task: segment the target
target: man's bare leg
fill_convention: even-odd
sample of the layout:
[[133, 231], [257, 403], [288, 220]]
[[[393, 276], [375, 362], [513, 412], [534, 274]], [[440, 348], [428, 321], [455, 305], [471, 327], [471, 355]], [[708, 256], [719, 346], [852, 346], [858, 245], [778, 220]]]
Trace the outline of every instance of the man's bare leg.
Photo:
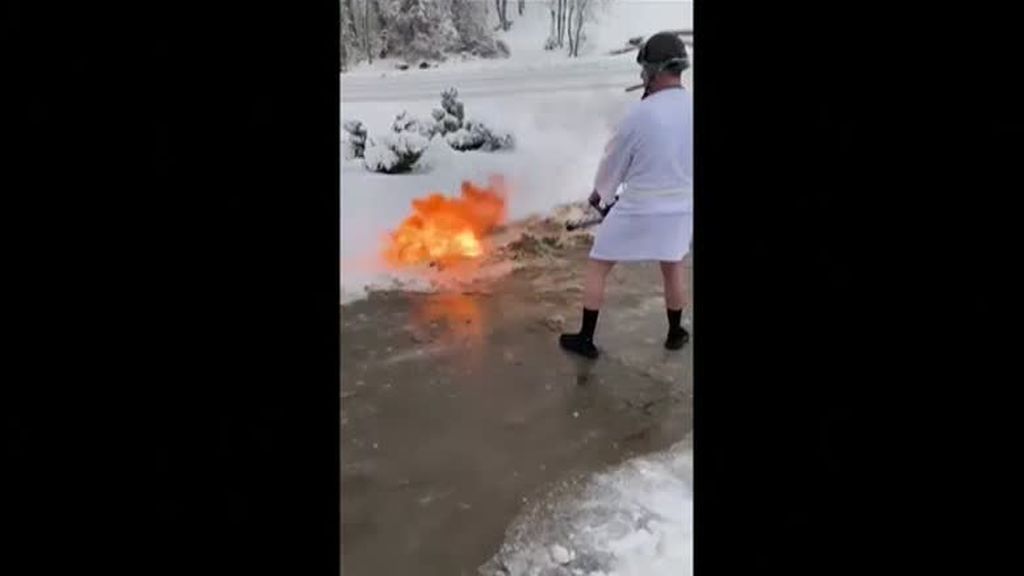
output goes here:
[[615, 262], [590, 259], [587, 263], [585, 274], [584, 301], [584, 308], [594, 310], [599, 310], [602, 306], [607, 276], [615, 265]]
[[689, 339], [689, 334], [681, 325], [682, 312], [687, 303], [688, 287], [685, 268], [682, 261], [677, 262], [660, 262], [664, 285], [664, 295], [669, 325], [668, 335], [665, 342], [665, 348], [672, 350], [681, 349]]
[[604, 290], [607, 276], [614, 266], [615, 262], [590, 259], [586, 265], [583, 305], [583, 313], [581, 327], [579, 333], [562, 334], [560, 338], [560, 345], [567, 350], [591, 358], [596, 358], [599, 353], [593, 342], [593, 337], [600, 308], [603, 303]]

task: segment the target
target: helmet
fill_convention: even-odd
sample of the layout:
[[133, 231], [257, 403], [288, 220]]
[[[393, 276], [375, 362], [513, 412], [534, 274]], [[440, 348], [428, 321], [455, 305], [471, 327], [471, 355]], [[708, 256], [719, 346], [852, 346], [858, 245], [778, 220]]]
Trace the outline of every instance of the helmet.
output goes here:
[[651, 37], [640, 47], [637, 57], [637, 62], [643, 66], [652, 68], [656, 71], [669, 70], [680, 73], [689, 67], [689, 62], [684, 42], [679, 36], [670, 32], [659, 32]]

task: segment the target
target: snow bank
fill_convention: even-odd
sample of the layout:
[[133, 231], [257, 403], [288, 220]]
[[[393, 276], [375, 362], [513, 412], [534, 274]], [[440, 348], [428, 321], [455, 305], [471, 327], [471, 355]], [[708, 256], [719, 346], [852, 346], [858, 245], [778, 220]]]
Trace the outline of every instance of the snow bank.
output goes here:
[[681, 442], [664, 452], [633, 459], [614, 469], [579, 482], [567, 482], [525, 510], [506, 532], [506, 540], [496, 556], [479, 569], [480, 574], [486, 576], [679, 576], [692, 574], [692, 453], [687, 442]]

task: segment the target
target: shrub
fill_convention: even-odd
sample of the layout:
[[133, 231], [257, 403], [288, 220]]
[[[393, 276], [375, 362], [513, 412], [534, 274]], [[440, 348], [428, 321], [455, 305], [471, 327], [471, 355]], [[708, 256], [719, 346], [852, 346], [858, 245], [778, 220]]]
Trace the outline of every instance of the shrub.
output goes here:
[[426, 150], [430, 141], [414, 131], [404, 131], [388, 133], [379, 138], [369, 139], [364, 154], [364, 164], [368, 170], [389, 174], [404, 173], [410, 171]]

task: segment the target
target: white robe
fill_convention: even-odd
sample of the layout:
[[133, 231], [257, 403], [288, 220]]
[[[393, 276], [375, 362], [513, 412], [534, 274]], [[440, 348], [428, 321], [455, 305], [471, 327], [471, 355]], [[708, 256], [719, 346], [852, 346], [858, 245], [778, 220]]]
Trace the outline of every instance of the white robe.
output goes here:
[[610, 261], [681, 261], [688, 251], [692, 234], [693, 192], [692, 97], [686, 89], [667, 89], [652, 94], [635, 105], [617, 129], [607, 146], [595, 180], [595, 188], [606, 204], [619, 199], [596, 232], [591, 258]]

